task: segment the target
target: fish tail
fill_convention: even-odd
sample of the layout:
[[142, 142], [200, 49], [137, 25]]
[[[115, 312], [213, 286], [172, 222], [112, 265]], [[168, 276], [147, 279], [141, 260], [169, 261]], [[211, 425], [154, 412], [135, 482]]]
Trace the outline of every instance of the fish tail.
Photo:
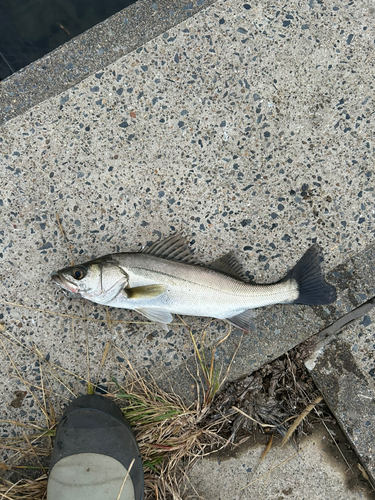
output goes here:
[[337, 297], [335, 287], [326, 283], [323, 270], [323, 258], [321, 250], [318, 245], [312, 245], [306, 252], [300, 260], [282, 281], [292, 280], [297, 281], [299, 296], [292, 302], [296, 304], [315, 305], [321, 305], [333, 303]]

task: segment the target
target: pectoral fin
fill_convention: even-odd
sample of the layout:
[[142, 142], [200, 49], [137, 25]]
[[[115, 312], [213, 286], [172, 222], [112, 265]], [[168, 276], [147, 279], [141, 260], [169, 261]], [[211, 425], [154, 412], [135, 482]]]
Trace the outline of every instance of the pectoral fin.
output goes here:
[[162, 294], [166, 291], [166, 285], [147, 285], [145, 286], [141, 286], [132, 288], [128, 288], [124, 289], [126, 296], [130, 299], [141, 299], [154, 298]]
[[172, 322], [173, 318], [171, 314], [167, 310], [160, 308], [141, 308], [137, 309], [133, 309], [137, 312], [143, 315], [151, 321], [159, 323], [163, 328], [164, 330], [169, 331], [167, 325], [168, 323]]

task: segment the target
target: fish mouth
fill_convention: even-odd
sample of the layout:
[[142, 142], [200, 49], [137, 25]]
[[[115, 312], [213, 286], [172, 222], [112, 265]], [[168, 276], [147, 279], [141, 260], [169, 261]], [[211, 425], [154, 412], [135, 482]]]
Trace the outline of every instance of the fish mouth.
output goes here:
[[75, 285], [69, 282], [58, 274], [53, 274], [51, 278], [57, 285], [64, 289], [73, 293], [78, 293], [78, 287]]

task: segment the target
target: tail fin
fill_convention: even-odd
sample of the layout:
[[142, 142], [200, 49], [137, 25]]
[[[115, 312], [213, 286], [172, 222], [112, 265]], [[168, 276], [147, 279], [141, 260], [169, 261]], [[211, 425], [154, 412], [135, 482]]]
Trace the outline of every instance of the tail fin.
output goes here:
[[299, 296], [293, 303], [297, 304], [316, 305], [320, 305], [329, 304], [335, 301], [337, 297], [335, 288], [325, 282], [323, 271], [323, 259], [320, 247], [317, 245], [312, 245], [306, 252], [300, 260], [282, 281], [295, 280], [298, 284]]

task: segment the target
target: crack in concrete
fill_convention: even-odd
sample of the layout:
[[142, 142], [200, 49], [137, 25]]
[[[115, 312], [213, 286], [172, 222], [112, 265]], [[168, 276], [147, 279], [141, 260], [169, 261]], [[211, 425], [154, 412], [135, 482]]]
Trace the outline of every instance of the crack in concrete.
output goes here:
[[323, 348], [334, 339], [338, 331], [350, 323], [362, 317], [375, 306], [375, 297], [372, 298], [360, 306], [341, 317], [314, 337], [317, 341], [313, 352], [305, 361], [305, 366], [310, 371], [314, 369], [317, 359]]

